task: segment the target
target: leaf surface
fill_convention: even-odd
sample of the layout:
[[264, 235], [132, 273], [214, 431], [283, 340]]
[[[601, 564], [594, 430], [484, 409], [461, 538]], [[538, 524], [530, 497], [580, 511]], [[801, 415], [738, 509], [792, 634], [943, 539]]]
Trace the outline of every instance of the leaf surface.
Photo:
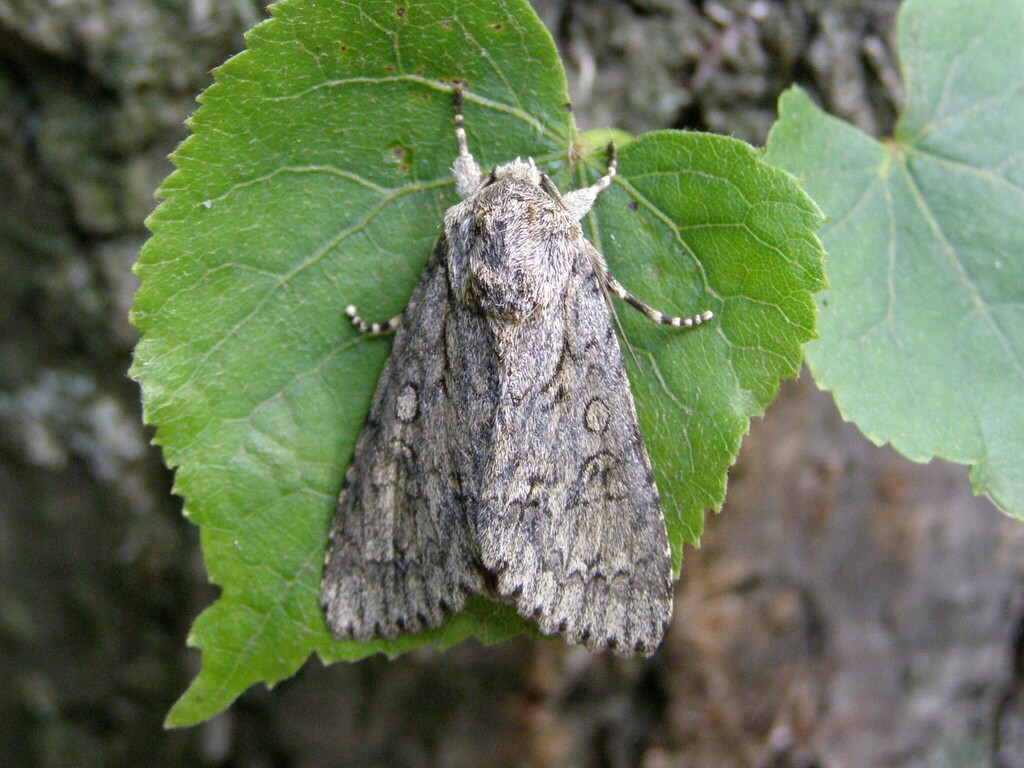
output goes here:
[[841, 412], [877, 444], [889, 442], [903, 454], [919, 462], [938, 457], [972, 465], [971, 478], [975, 491], [987, 493], [1012, 516], [1024, 516], [1024, 143], [1024, 4], [1003, 0], [909, 0], [898, 16], [898, 40], [907, 96], [893, 139], [877, 141], [816, 108], [799, 89], [785, 94], [780, 103], [780, 118], [769, 139], [767, 159], [798, 175], [830, 219], [820, 234], [830, 256], [827, 266], [830, 289], [820, 296], [819, 339], [808, 344], [805, 355], [819, 385], [832, 391]]
[[[358, 659], [374, 652], [400, 653], [421, 645], [448, 646], [470, 637], [493, 643], [530, 628], [511, 608], [479, 598], [438, 629], [388, 642], [333, 642], [316, 599], [327, 531], [342, 478], [389, 347], [388, 340], [357, 337], [343, 311], [351, 302], [370, 320], [384, 320], [402, 309], [430, 252], [444, 210], [457, 200], [449, 169], [456, 155], [450, 82], [467, 82], [465, 116], [470, 148], [484, 166], [532, 155], [564, 190], [594, 181], [604, 170], [605, 152], [586, 154], [568, 110], [564, 75], [550, 37], [525, 2], [326, 3], [286, 0], [247, 37], [248, 49], [221, 67], [191, 124], [193, 135], [172, 156], [177, 169], [159, 191], [164, 201], [148, 222], [153, 233], [136, 266], [142, 281], [132, 315], [143, 334], [133, 372], [142, 384], [147, 420], [153, 423], [191, 520], [198, 524], [209, 577], [223, 593], [197, 620], [189, 641], [202, 649], [202, 671], [168, 716], [168, 725], [189, 725], [216, 714], [253, 682], [273, 683], [291, 675], [313, 651], [327, 661]], [[820, 215], [789, 175], [764, 163], [743, 143], [720, 137], [664, 132], [642, 136], [622, 147], [618, 182], [603, 194], [585, 225], [624, 285], [665, 312], [716, 311], [711, 326], [684, 332], [652, 326], [626, 305], [616, 305], [639, 367], [627, 353], [638, 409], [662, 495], [677, 565], [685, 542], [697, 542], [705, 509], [721, 506], [727, 473], [751, 414], [760, 413], [776, 391], [779, 376], [797, 371], [801, 343], [813, 334], [813, 292], [821, 287], [820, 248], [812, 233]]]

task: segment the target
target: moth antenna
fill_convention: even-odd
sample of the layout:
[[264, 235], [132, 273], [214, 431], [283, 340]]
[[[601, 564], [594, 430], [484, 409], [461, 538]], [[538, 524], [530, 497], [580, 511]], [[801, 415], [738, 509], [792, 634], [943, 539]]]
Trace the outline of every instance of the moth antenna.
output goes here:
[[563, 198], [557, 187], [550, 178], [542, 171], [540, 171], [541, 187], [545, 189], [558, 203], [565, 207], [565, 203]]
[[456, 80], [453, 84], [454, 128], [458, 149], [458, 154], [452, 169], [456, 184], [457, 193], [464, 198], [468, 197], [481, 185], [481, 171], [480, 167], [468, 150], [467, 136], [464, 125], [463, 106], [463, 84]]
[[567, 211], [577, 219], [582, 219], [591, 209], [598, 195], [604, 190], [609, 187], [617, 173], [617, 158], [614, 143], [609, 141], [608, 147], [609, 159], [607, 169], [604, 175], [593, 184], [587, 187], [569, 192], [562, 199]]
[[453, 85], [454, 129], [460, 157], [470, 156], [467, 144], [467, 138], [464, 126], [463, 103], [464, 103], [463, 92], [463, 88], [461, 82], [456, 81]]
[[593, 191], [594, 197], [609, 186], [617, 174], [617, 152], [613, 141], [609, 141], [607, 148], [609, 158], [605, 174], [596, 182], [588, 188]]
[[375, 336], [386, 334], [396, 330], [400, 325], [403, 319], [404, 313], [400, 313], [392, 317], [385, 324], [373, 323], [368, 323], [359, 316], [354, 305], [350, 305], [345, 308], [345, 313], [356, 328], [359, 333]]
[[612, 177], [616, 176], [617, 170], [617, 150], [613, 139], [608, 141], [607, 150], [609, 156], [607, 172], [606, 173]]

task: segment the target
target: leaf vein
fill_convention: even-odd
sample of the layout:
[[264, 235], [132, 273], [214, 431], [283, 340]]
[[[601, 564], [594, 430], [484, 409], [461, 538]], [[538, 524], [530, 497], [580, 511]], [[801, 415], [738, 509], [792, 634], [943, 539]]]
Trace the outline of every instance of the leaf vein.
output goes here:
[[199, 371], [203, 369], [211, 357], [262, 311], [281, 289], [299, 274], [318, 263], [329, 253], [348, 238], [364, 230], [375, 217], [393, 201], [405, 195], [424, 190], [446, 186], [453, 183], [448, 177], [434, 181], [402, 188], [384, 197], [376, 204], [357, 222], [339, 233], [310, 256], [279, 277], [276, 284], [256, 303], [250, 311], [231, 328], [201, 357], [187, 377], [175, 389], [170, 395], [171, 400], [175, 400], [182, 390], [192, 382]]
[[[410, 74], [398, 74], [394, 75], [374, 77], [360, 76], [336, 79], [316, 84], [295, 92], [278, 96], [267, 97], [266, 101], [287, 101], [299, 99], [309, 94], [320, 90], [356, 84], [364, 84], [377, 85], [391, 83], [407, 83], [419, 85], [443, 93], [453, 93], [452, 87], [426, 77]], [[470, 91], [465, 91], [464, 100], [495, 111], [510, 115], [529, 125], [542, 135], [554, 141], [564, 141], [564, 138], [524, 110], [501, 102], [482, 97]]]
[[336, 176], [353, 182], [363, 187], [383, 196], [394, 193], [396, 189], [390, 189], [377, 184], [357, 174], [339, 169], [332, 166], [309, 165], [307, 166], [281, 166], [263, 175], [234, 184], [226, 189], [222, 194], [203, 203], [209, 202], [211, 204], [222, 201], [238, 191], [261, 183], [270, 181], [278, 176], [288, 174], [324, 174]]
[[917, 206], [929, 227], [944, 250], [951, 265], [960, 277], [971, 298], [976, 310], [982, 315], [993, 330], [1019, 378], [1024, 379], [1024, 364], [1014, 348], [1002, 327], [997, 323], [988, 306], [982, 297], [978, 288], [959, 259], [956, 250], [945, 234], [940, 224], [931, 211], [912, 173], [905, 163], [901, 163], [900, 167], [907, 180]]

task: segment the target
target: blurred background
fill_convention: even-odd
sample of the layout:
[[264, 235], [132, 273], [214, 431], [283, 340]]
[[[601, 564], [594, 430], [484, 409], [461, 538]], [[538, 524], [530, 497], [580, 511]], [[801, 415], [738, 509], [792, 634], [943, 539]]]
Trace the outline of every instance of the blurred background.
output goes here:
[[[0, 0], [0, 766], [303, 766], [690, 766], [717, 767], [1024, 766], [1024, 529], [970, 493], [966, 468], [946, 464], [916, 465], [866, 442], [806, 376], [789, 383], [744, 443], [723, 514], [710, 519], [701, 550], [687, 550], [669, 638], [649, 661], [598, 657], [560, 643], [518, 640], [486, 649], [469, 642], [442, 655], [425, 649], [391, 662], [379, 658], [325, 669], [315, 661], [273, 691], [255, 687], [215, 720], [187, 730], [163, 731], [162, 718], [199, 668], [199, 653], [184, 647], [190, 622], [217, 594], [206, 582], [195, 529], [182, 518], [168, 473], [141, 422], [138, 388], [125, 376], [136, 336], [126, 317], [136, 284], [130, 268], [147, 234], [143, 224], [199, 92], [212, 82], [208, 71], [242, 48], [242, 33], [266, 15], [262, 4], [245, 0]], [[779, 0], [756, 2], [661, 0], [538, 0], [534, 4], [563, 52], [580, 127], [619, 126], [635, 133], [666, 127], [711, 130], [763, 145], [780, 91], [796, 81], [827, 109], [878, 137], [891, 131], [901, 93], [892, 44], [896, 0]]]

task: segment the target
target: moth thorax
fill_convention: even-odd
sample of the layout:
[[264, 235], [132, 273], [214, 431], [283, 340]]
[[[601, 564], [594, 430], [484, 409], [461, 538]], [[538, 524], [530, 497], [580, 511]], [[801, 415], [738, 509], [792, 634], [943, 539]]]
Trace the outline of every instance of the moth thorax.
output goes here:
[[510, 322], [519, 322], [535, 315], [538, 310], [554, 301], [566, 284], [569, 266], [565, 257], [565, 242], [571, 239], [576, 222], [556, 210], [557, 204], [540, 189], [527, 180], [517, 178], [499, 181], [475, 197], [470, 226], [465, 230], [466, 276], [462, 294], [466, 302], [494, 319]]

